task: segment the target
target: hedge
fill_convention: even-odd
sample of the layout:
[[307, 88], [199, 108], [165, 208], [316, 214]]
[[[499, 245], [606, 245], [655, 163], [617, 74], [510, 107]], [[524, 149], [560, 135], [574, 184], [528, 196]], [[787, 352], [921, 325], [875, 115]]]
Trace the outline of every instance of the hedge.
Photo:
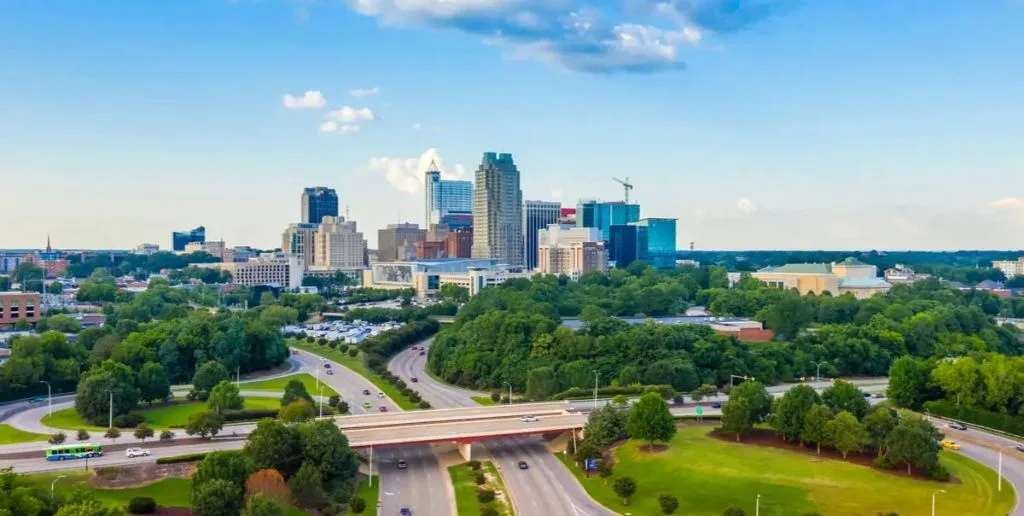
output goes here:
[[999, 430], [1016, 435], [1024, 435], [1024, 417], [990, 411], [978, 408], [972, 408], [955, 405], [947, 400], [926, 401], [923, 406], [929, 413]]
[[[619, 395], [639, 395], [653, 390], [657, 391], [666, 399], [671, 399], [675, 393], [674, 389], [668, 385], [653, 385], [649, 386], [639, 385], [631, 385], [627, 386], [620, 386], [599, 388], [597, 392], [599, 397], [613, 397]], [[574, 387], [551, 396], [551, 400], [574, 399], [583, 399], [592, 398], [594, 394], [593, 389]]]
[[158, 458], [155, 464], [170, 464], [188, 462], [196, 462], [202, 460], [210, 452], [201, 452], [197, 453], [187, 454]]

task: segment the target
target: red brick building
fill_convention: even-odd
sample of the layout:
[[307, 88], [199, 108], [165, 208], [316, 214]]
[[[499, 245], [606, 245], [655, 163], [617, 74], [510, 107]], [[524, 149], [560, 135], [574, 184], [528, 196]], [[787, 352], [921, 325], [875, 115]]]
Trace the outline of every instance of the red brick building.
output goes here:
[[34, 323], [39, 320], [42, 312], [41, 294], [33, 292], [0, 292], [0, 327], [12, 326], [22, 319], [30, 323]]

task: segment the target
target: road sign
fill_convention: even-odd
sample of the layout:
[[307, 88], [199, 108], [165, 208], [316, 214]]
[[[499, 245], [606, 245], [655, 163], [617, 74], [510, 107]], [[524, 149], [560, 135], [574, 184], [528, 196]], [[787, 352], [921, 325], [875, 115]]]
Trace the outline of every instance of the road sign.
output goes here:
[[596, 460], [594, 459], [587, 459], [586, 462], [586, 470], [588, 471], [592, 471], [596, 470]]
[[702, 416], [703, 412], [703, 407], [701, 406], [697, 406], [695, 410], [697, 416]]

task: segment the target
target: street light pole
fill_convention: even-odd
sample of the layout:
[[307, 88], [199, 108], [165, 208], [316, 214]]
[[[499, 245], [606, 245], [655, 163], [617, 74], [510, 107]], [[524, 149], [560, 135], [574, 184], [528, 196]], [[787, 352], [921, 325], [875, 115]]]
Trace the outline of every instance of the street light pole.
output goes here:
[[759, 510], [760, 494], [757, 494], [756, 500], [755, 515], [755, 516], [759, 516]]
[[50, 495], [51, 501], [53, 500], [54, 496], [54, 489], [56, 482], [63, 478], [67, 478], [66, 477], [65, 475], [61, 475], [51, 482], [51, 490]]
[[48, 390], [48, 414], [52, 417], [52, 391], [51, 386], [49, 382], [41, 379], [40, 383], [46, 383]]
[[1001, 470], [1002, 472], [1002, 464], [1003, 454], [1001, 449], [998, 455], [998, 467], [997, 476], [998, 474], [997, 492], [1001, 492], [1002, 475]]
[[931, 512], [931, 516], [935, 516], [936, 512], [936, 495], [940, 494], [944, 494], [947, 492], [944, 490], [940, 489], [933, 493], [932, 498]]
[[369, 472], [368, 481], [369, 487], [372, 487], [373, 483], [373, 448], [371, 445], [369, 448], [369, 459], [368, 463], [369, 467]]
[[820, 376], [820, 366], [823, 364], [827, 364], [827, 361], [823, 361], [816, 364], [815, 386], [815, 388], [819, 388]]
[[109, 414], [108, 429], [113, 427], [112, 421], [113, 419], [113, 394], [112, 390], [108, 392], [110, 396], [109, 401]]
[[597, 410], [598, 406], [597, 398], [598, 394], [599, 372], [596, 370], [592, 370], [595, 376], [594, 395], [594, 409]]
[[319, 399], [319, 417], [323, 419], [323, 395], [322, 397], [323, 386], [321, 385], [318, 391]]
[[511, 405], [512, 403], [512, 386], [510, 382], [503, 382], [509, 387], [508, 404]]

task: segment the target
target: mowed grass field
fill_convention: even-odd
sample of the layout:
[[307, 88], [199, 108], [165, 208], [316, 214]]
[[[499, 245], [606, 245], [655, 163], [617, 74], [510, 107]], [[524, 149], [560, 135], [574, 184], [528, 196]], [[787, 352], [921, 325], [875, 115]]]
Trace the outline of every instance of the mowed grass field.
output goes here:
[[13, 444], [37, 441], [46, 441], [49, 435], [28, 432], [15, 428], [5, 424], [0, 424], [0, 444]]
[[[205, 402], [197, 402], [179, 401], [167, 404], [156, 404], [151, 407], [144, 404], [140, 405], [140, 412], [151, 426], [156, 429], [180, 428], [186, 424], [189, 416], [207, 409]], [[52, 415], [45, 416], [41, 419], [42, 423], [50, 427], [68, 430], [86, 429], [91, 432], [104, 432], [107, 428], [89, 424], [83, 421], [75, 409], [71, 407], [54, 412]], [[280, 407], [280, 400], [275, 398], [258, 398], [246, 397], [244, 401], [244, 407], [248, 409], [271, 409]], [[129, 429], [122, 429], [122, 435], [126, 432], [130, 433]]]
[[355, 495], [362, 497], [366, 503], [366, 509], [361, 514], [365, 516], [377, 516], [377, 502], [379, 498], [379, 476], [374, 475], [372, 488], [370, 485], [367, 478], [364, 478], [357, 487]]
[[92, 487], [88, 481], [89, 472], [81, 471], [64, 471], [60, 473], [24, 475], [26, 479], [41, 486], [48, 491], [51, 482], [61, 475], [66, 477], [58, 481], [54, 486], [55, 493], [66, 496], [78, 489], [86, 489], [92, 492], [97, 500], [109, 505], [125, 508], [133, 497], [145, 496], [152, 497], [161, 507], [190, 507], [191, 483], [189, 479], [177, 478], [167, 478], [142, 487], [118, 489], [101, 489]]
[[[319, 395], [317, 381], [315, 376], [305, 373], [297, 373], [290, 375], [273, 379], [249, 382], [243, 382], [239, 384], [239, 389], [243, 391], [261, 391], [284, 392], [285, 387], [291, 380], [298, 380], [305, 386], [308, 393], [313, 396]], [[339, 394], [329, 386], [321, 382], [323, 386], [322, 395], [329, 397]]]
[[[945, 483], [912, 479], [837, 460], [822, 459], [790, 451], [723, 441], [706, 436], [710, 426], [681, 426], [667, 451], [655, 453], [641, 452], [637, 442], [631, 441], [616, 449], [617, 464], [611, 477], [603, 479], [596, 475], [586, 479], [576, 466], [567, 464], [591, 495], [613, 511], [637, 515], [661, 515], [658, 498], [662, 494], [674, 494], [680, 502], [677, 514], [718, 516], [730, 505], [738, 506], [754, 515], [756, 495], [761, 494], [760, 514], [764, 516], [787, 516], [812, 512], [830, 515], [873, 515], [879, 513], [930, 514], [932, 493], [943, 488], [947, 493], [939, 495], [937, 509], [941, 514], [1005, 515], [1014, 507], [1015, 497], [1012, 488], [996, 492], [996, 472], [983, 465], [953, 452], [941, 451], [940, 459], [956, 480]], [[612, 489], [613, 481], [619, 476], [630, 476], [637, 482], [637, 490], [629, 505], [624, 505]]]

